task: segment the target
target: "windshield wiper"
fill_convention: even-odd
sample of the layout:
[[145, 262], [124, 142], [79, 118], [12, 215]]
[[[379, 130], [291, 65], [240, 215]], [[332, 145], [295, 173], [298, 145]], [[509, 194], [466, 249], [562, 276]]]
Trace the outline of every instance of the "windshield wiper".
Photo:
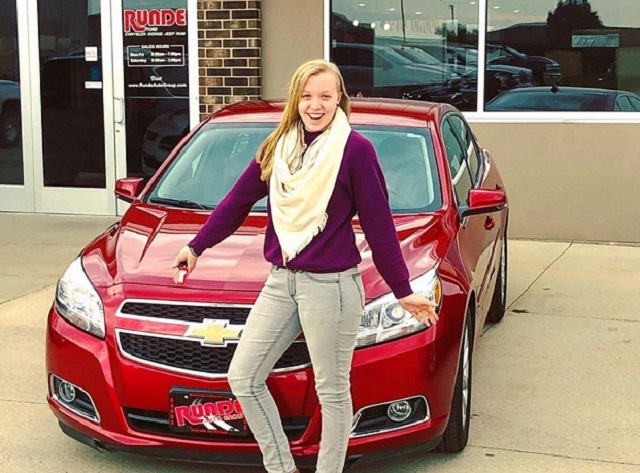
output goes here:
[[177, 207], [185, 208], [206, 210], [210, 210], [211, 208], [197, 202], [191, 201], [192, 200], [180, 199], [165, 198], [157, 197], [151, 197], [147, 202], [153, 203], [169, 205]]

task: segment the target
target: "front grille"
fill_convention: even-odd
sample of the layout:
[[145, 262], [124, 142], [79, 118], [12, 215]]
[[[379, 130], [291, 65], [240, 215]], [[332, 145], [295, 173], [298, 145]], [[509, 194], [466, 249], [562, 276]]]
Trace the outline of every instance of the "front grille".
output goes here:
[[[174, 432], [170, 430], [168, 413], [161, 411], [155, 411], [127, 408], [123, 408], [128, 423], [131, 428], [138, 431], [180, 438], [205, 439], [206, 440], [217, 441], [221, 440], [242, 442], [253, 441], [254, 437], [249, 431], [241, 435], [228, 435]], [[306, 417], [299, 418], [281, 418], [285, 433], [290, 440], [294, 440], [300, 438], [307, 428], [310, 418]]]
[[232, 324], [244, 325], [249, 314], [251, 307], [233, 306], [191, 305], [141, 302], [126, 302], [119, 312], [123, 315], [151, 318], [166, 319], [178, 321], [201, 323], [205, 319], [220, 319], [227, 320]]
[[[238, 344], [230, 344], [225, 347], [214, 347], [204, 346], [198, 341], [192, 341], [126, 332], [119, 332], [119, 339], [123, 352], [138, 360], [163, 366], [172, 369], [200, 373], [207, 375], [223, 375], [227, 373], [231, 360]], [[284, 353], [275, 365], [274, 369], [284, 369], [304, 366], [310, 364], [310, 357], [305, 342], [294, 342]]]

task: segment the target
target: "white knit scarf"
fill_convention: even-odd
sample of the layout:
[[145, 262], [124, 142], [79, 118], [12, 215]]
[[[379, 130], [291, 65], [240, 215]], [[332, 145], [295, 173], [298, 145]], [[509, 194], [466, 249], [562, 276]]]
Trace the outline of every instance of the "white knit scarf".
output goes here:
[[274, 165], [270, 180], [270, 194], [271, 214], [274, 226], [282, 251], [283, 261], [285, 265], [303, 250], [317, 234], [324, 230], [328, 219], [327, 210], [328, 204], [334, 189], [347, 141], [351, 131], [347, 116], [341, 108], [337, 108], [334, 118], [330, 126], [310, 144], [304, 153], [304, 136], [301, 127], [294, 127], [282, 136], [276, 145], [274, 156]]

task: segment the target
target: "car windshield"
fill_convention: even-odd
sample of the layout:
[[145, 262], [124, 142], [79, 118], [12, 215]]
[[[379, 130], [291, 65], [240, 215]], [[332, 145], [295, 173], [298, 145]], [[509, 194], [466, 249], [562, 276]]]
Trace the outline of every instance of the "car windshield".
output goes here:
[[[178, 155], [165, 171], [147, 198], [147, 202], [180, 207], [213, 209], [229, 191], [255, 155], [257, 148], [274, 128], [273, 124], [210, 124], [206, 125], [180, 150]], [[428, 130], [401, 127], [353, 126], [371, 141], [376, 149], [389, 192], [391, 209], [394, 214], [435, 211], [441, 207], [441, 195], [432, 142]], [[256, 212], [266, 212], [266, 199], [261, 199], [252, 210]]]
[[554, 93], [550, 91], [542, 93], [531, 92], [524, 90], [518, 93], [512, 92], [503, 93], [487, 104], [485, 110], [490, 111], [523, 111], [527, 110], [542, 111], [591, 111], [606, 110], [607, 99], [604, 94], [585, 91], [572, 92], [561, 89], [559, 92]]

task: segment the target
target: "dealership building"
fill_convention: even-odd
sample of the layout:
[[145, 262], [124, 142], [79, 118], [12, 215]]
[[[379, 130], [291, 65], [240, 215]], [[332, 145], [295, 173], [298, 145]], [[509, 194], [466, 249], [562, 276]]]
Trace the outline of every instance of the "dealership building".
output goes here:
[[113, 196], [117, 178], [153, 174], [179, 140], [209, 113], [227, 104], [250, 99], [284, 98], [289, 77], [303, 60], [321, 57], [335, 61], [342, 70], [350, 95], [448, 102], [461, 109], [481, 143], [497, 161], [510, 198], [510, 235], [517, 238], [640, 243], [640, 208], [636, 192], [640, 177], [640, 6], [634, 0], [180, 0], [3, 0], [0, 5], [0, 211], [120, 216], [127, 207]]

